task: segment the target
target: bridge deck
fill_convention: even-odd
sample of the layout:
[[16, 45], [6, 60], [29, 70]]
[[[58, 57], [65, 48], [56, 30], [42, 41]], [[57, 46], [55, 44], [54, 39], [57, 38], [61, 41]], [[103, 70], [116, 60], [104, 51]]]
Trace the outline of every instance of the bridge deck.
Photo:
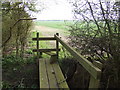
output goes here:
[[39, 69], [40, 83], [40, 88], [57, 88], [55, 89], [60, 88], [68, 88], [67, 82], [66, 82], [61, 70], [57, 62], [53, 64], [50, 64], [50, 60], [48, 59], [40, 59], [39, 62]]

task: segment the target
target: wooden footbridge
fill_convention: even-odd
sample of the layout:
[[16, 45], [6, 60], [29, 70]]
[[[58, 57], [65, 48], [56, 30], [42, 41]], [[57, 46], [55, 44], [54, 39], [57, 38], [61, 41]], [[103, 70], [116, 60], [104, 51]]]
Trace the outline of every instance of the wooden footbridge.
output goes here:
[[[100, 62], [96, 61], [95, 61], [92, 63], [90, 62], [77, 52], [71, 47], [67, 44], [60, 38], [58, 33], [55, 34], [54, 37], [39, 37], [39, 33], [37, 33], [37, 37], [32, 39], [32, 40], [37, 41], [37, 49], [34, 49], [33, 52], [37, 52], [37, 54], [39, 61], [39, 78], [40, 88], [53, 88], [60, 89], [60, 88], [62, 89], [67, 88], [69, 89], [67, 82], [65, 80], [64, 75], [63, 75], [59, 65], [57, 61], [58, 61], [59, 57], [58, 58], [59, 54], [59, 50], [60, 52], [59, 46], [59, 42], [65, 49], [66, 47], [66, 50], [70, 52], [70, 53], [84, 68], [85, 69], [89, 72], [90, 76], [89, 88], [99, 88], [100, 79], [101, 75], [102, 64]], [[44, 40], [55, 40], [56, 42], [56, 48], [54, 49], [39, 49], [39, 41], [43, 41]], [[39, 59], [39, 55], [42, 55], [42, 53], [45, 53], [51, 56], [50, 59], [43, 59], [45, 58]], [[51, 52], [54, 51], [55, 51], [55, 53]]]

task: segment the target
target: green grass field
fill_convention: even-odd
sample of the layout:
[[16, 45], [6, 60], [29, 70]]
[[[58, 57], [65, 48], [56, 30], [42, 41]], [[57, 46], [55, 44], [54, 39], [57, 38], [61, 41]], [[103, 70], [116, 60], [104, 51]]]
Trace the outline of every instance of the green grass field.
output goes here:
[[68, 30], [68, 26], [72, 24], [74, 22], [72, 21], [35, 21], [35, 25], [38, 25], [39, 27], [39, 25], [53, 28], [59, 29]]

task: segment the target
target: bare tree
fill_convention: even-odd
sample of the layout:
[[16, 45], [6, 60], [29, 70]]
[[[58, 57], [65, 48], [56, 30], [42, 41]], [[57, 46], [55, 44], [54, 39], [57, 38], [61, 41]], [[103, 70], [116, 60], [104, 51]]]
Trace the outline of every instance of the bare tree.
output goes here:
[[2, 42], [3, 52], [13, 46], [14, 47], [16, 47], [16, 57], [20, 56], [22, 57], [24, 53], [23, 54], [24, 50], [23, 48], [25, 47], [26, 41], [28, 37], [30, 30], [31, 25], [32, 27], [32, 21], [27, 21], [29, 20], [33, 20], [28, 12], [27, 10], [26, 12], [26, 9], [32, 11], [36, 11], [36, 9], [34, 7], [34, 3], [32, 4], [28, 2], [2, 2], [2, 16], [3, 18], [2, 22], [3, 26], [2, 31]]
[[[106, 65], [113, 65], [113, 72], [108, 72], [112, 75], [114, 75], [113, 78], [117, 80], [113, 82], [117, 83], [116, 84], [111, 86], [115, 87], [116, 85], [117, 88], [120, 82], [118, 82], [120, 79], [120, 75], [117, 73], [120, 73], [120, 66], [119, 68], [120, 60], [120, 7], [120, 2], [116, 2], [103, 0], [97, 0], [96, 2], [89, 0], [74, 0], [71, 2], [73, 6], [73, 10], [75, 17], [77, 21], [74, 25], [70, 26], [70, 30], [71, 34], [70, 37], [72, 42], [70, 44], [78, 50], [83, 55], [87, 58], [89, 57], [93, 60], [98, 60], [105, 64], [109, 62], [110, 63]], [[111, 73], [115, 72], [114, 73], [114, 74]], [[108, 86], [110, 86], [109, 84]]]

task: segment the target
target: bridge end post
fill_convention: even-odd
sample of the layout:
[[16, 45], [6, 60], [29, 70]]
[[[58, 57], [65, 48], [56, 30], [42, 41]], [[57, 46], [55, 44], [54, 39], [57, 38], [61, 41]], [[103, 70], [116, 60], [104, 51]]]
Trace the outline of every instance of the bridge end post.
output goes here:
[[39, 32], [37, 32], [36, 37], [37, 35], [36, 39], [37, 37], [37, 59], [41, 58], [42, 56], [42, 52], [39, 52]]
[[[92, 76], [90, 76], [90, 77], [89, 90], [92, 88], [95, 88], [93, 89], [98, 90], [100, 87], [100, 81], [101, 73], [98, 75], [100, 76], [99, 79], [96, 79]], [[93, 61], [93, 65], [100, 69], [102, 72], [102, 63], [101, 63], [98, 61]]]
[[36, 37], [37, 35], [36, 39], [37, 37], [37, 59], [39, 59], [39, 32], [37, 32]]
[[[59, 59], [59, 43], [56, 39], [56, 51], [57, 59]], [[56, 33], [57, 36], [59, 36], [59, 33]]]

